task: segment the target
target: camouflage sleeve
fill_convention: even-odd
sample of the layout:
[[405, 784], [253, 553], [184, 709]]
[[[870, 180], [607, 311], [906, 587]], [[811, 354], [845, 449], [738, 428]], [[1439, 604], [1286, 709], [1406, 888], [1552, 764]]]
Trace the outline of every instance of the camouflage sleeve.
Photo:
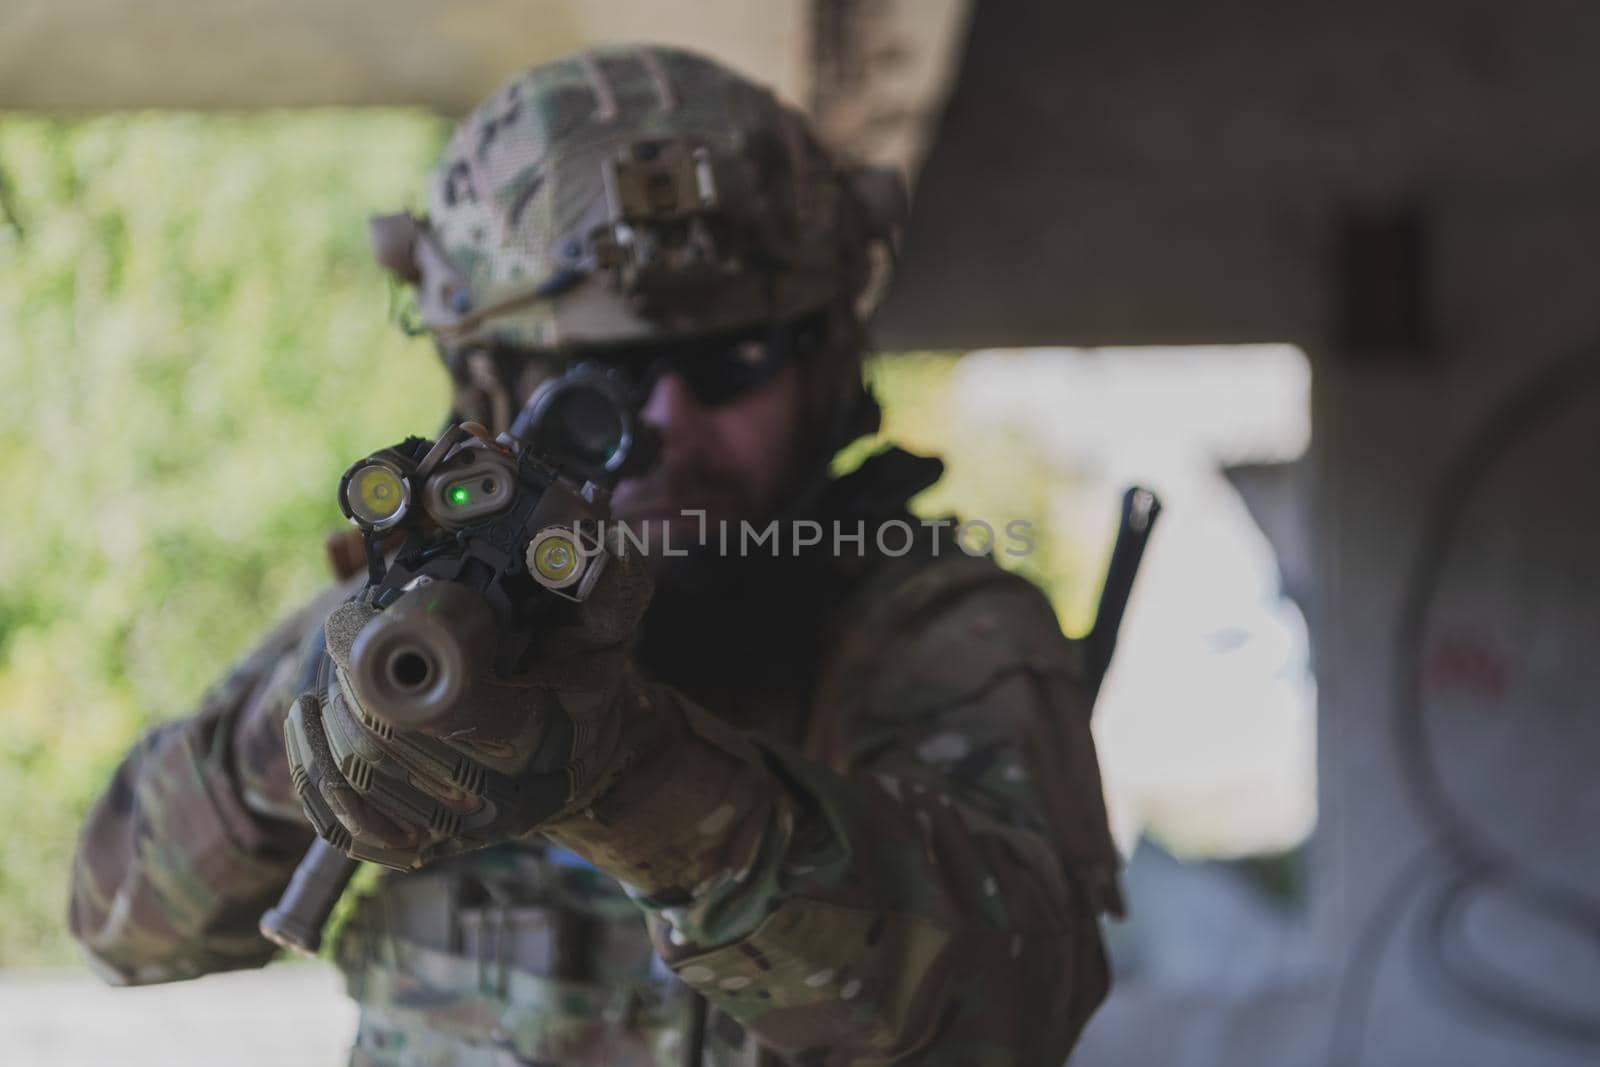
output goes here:
[[75, 852], [69, 908], [69, 927], [97, 973], [113, 984], [143, 984], [183, 979], [210, 972], [263, 965], [275, 950], [256, 930], [260, 914], [274, 903], [312, 837], [294, 800], [283, 757], [282, 720], [294, 696], [302, 640], [337, 598], [325, 596], [284, 622], [205, 696], [195, 716], [157, 726], [137, 742], [88, 816]]
[[1109, 837], [1089, 723], [1090, 687], [1043, 594], [985, 561], [961, 559], [927, 568], [853, 625], [820, 702], [827, 729], [809, 759], [774, 742], [738, 733], [669, 690], [649, 688], [639, 696], [677, 736], [623, 779], [593, 812], [553, 828], [551, 835], [622, 879], [645, 908], [663, 955], [683, 979], [766, 1043], [802, 1063], [1060, 1063], [1109, 986], [1097, 915], [1117, 908], [1117, 855]]

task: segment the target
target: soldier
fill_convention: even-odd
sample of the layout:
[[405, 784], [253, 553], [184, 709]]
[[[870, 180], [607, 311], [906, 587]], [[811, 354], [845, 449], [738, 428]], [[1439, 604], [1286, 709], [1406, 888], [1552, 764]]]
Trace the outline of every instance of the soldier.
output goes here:
[[[687, 540], [688, 524], [805, 518], [867, 536], [816, 551], [651, 558], [655, 591], [633, 556], [604, 573], [578, 628], [496, 697], [501, 706], [452, 740], [464, 755], [512, 775], [533, 764], [566, 766], [567, 796], [548, 813], [463, 837], [415, 821], [414, 811], [469, 809], [473, 800], [417, 775], [411, 807], [386, 805], [340, 777], [327, 758], [326, 731], [361, 729], [338, 682], [301, 693], [303, 645], [325, 616], [328, 651], [341, 664], [367, 614], [338, 589], [277, 629], [206, 697], [196, 715], [160, 726], [136, 744], [89, 818], [77, 851], [70, 926], [99, 972], [114, 983], [153, 983], [266, 963], [275, 949], [256, 931], [313, 836], [301, 802], [353, 852], [414, 870], [386, 874], [356, 902], [334, 948], [361, 1013], [355, 1065], [640, 1064], [681, 1061], [692, 1046], [714, 1062], [1060, 1064], [1108, 987], [1098, 916], [1118, 908], [1116, 869], [1088, 721], [1097, 680], [1037, 589], [912, 518], [906, 501], [939, 477], [939, 462], [889, 449], [844, 478], [828, 474], [836, 450], [877, 426], [877, 408], [862, 382], [859, 305], [890, 229], [892, 197], [829, 158], [797, 114], [739, 75], [684, 51], [646, 47], [594, 51], [531, 69], [483, 104], [455, 132], [430, 183], [427, 218], [391, 217], [376, 228], [379, 257], [409, 283], [455, 383], [454, 414], [503, 429], [536, 384], [579, 356], [645, 368], [653, 384], [642, 416], [661, 432], [660, 462], [616, 490], [613, 515]], [[870, 531], [895, 519], [918, 534], [913, 550], [882, 549]]]

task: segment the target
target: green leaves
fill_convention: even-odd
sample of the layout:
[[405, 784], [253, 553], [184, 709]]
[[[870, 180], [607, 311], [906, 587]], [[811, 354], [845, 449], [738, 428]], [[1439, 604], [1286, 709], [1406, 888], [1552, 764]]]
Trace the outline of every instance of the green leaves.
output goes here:
[[0, 967], [71, 958], [63, 927], [68, 861], [78, 825], [128, 744], [149, 724], [187, 712], [203, 690], [272, 621], [326, 582], [321, 539], [342, 524], [333, 498], [338, 476], [350, 458], [386, 441], [435, 428], [448, 400], [446, 380], [427, 341], [407, 338], [388, 321], [388, 286], [366, 249], [365, 217], [412, 203], [447, 127], [429, 115], [390, 112], [318, 112], [254, 116], [130, 115], [67, 122], [0, 115], [0, 171], [24, 232], [0, 225], [0, 496], [7, 510], [0, 556], [0, 804], [7, 822], [0, 851]]

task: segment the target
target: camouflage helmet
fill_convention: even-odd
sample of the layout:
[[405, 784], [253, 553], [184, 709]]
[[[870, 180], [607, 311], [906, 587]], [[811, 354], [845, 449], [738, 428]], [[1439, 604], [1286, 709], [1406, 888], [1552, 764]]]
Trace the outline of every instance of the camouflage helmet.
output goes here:
[[487, 344], [530, 350], [679, 338], [785, 321], [861, 296], [872, 278], [876, 254], [891, 239], [904, 205], [896, 175], [881, 170], [840, 168], [817, 142], [803, 116], [751, 81], [709, 59], [671, 47], [632, 46], [597, 49], [547, 63], [523, 73], [485, 101], [455, 130], [429, 182], [426, 219], [403, 214], [373, 220], [372, 236], [379, 259], [416, 288], [423, 322], [447, 353]]

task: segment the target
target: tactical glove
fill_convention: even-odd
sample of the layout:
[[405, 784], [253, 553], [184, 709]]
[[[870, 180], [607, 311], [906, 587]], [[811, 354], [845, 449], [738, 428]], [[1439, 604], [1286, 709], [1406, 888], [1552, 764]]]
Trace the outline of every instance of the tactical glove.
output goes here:
[[[495, 623], [479, 594], [456, 582], [436, 581], [417, 586], [380, 613], [372, 604], [370, 590], [336, 607], [327, 617], [311, 685], [294, 703], [284, 727], [291, 778], [305, 811], [320, 835], [353, 857], [403, 869], [528, 834], [554, 818], [583, 809], [607, 788], [636, 753], [649, 744], [656, 725], [639, 700], [630, 662], [631, 639], [650, 597], [652, 586], [642, 559], [619, 542], [591, 593], [562, 623], [536, 635], [517, 668], [504, 675], [491, 668], [486, 651], [496, 643]], [[372, 625], [388, 612], [414, 626], [445, 626], [457, 652], [437, 683], [451, 689], [444, 713], [420, 722], [399, 723], [381, 713], [383, 694], [352, 663], [390, 654], [381, 644], [386, 627]]]

